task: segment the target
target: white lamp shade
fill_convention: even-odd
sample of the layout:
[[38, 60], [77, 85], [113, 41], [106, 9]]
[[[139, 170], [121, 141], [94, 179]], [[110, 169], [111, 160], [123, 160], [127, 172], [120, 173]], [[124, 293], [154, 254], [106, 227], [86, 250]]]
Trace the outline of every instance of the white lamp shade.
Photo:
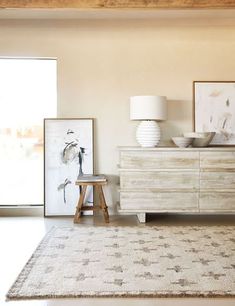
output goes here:
[[167, 118], [167, 104], [166, 97], [164, 96], [134, 96], [130, 98], [130, 119], [133, 120], [166, 120]]

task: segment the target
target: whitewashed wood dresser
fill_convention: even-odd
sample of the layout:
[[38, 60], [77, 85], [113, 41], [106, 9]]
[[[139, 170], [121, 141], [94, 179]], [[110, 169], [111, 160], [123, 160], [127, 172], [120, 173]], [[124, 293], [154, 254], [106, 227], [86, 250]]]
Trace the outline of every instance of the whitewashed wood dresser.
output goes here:
[[165, 212], [205, 213], [235, 213], [235, 147], [182, 148], [170, 147], [144, 148], [136, 147], [119, 147], [120, 155], [120, 203], [119, 212], [124, 213], [136, 213], [140, 222], [146, 222], [146, 213], [154, 212], [159, 213]]

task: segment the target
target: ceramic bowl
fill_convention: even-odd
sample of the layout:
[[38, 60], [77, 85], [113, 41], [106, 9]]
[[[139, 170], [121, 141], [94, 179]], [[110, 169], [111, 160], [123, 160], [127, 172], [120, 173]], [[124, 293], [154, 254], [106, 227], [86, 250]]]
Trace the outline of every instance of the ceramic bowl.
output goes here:
[[189, 133], [184, 133], [184, 136], [187, 137], [193, 137], [194, 139], [192, 145], [194, 147], [207, 147], [209, 145], [216, 133], [217, 132], [193, 132]]
[[185, 148], [192, 144], [194, 138], [190, 137], [172, 137], [172, 139], [176, 146], [183, 148]]

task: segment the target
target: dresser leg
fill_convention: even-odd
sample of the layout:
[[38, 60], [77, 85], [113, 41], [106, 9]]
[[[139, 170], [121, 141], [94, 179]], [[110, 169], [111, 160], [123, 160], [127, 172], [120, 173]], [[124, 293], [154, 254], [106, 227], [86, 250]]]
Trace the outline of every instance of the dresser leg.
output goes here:
[[138, 213], [137, 216], [140, 223], [145, 223], [146, 221], [146, 213]]

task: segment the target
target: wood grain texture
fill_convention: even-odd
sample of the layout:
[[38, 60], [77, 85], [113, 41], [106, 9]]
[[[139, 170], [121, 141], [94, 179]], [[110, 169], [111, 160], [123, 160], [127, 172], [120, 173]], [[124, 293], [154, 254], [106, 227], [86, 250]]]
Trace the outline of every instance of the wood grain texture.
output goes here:
[[200, 152], [200, 167], [203, 169], [216, 169], [220, 168], [221, 169], [235, 170], [235, 152]]
[[141, 149], [139, 148], [135, 150], [127, 149], [120, 149], [120, 204], [121, 212], [134, 212], [138, 213], [155, 212], [185, 212], [224, 213], [235, 213], [235, 148], [196, 148], [181, 150], [177, 148]]
[[65, 8], [88, 9], [150, 9], [192, 9], [229, 8], [235, 8], [235, 0], [62, 0], [20, 0], [0, 0], [0, 8], [54, 8]]
[[197, 168], [199, 167], [199, 152], [180, 152], [174, 151], [170, 152], [140, 151], [121, 151], [120, 156], [120, 164], [121, 168], [132, 169], [138, 168], [141, 169], [155, 169], [159, 168], [172, 169]]
[[[78, 180], [77, 182], [76, 180], [76, 185], [82, 186], [82, 191], [79, 197], [78, 203], [76, 208], [76, 212], [74, 218], [74, 223], [79, 223], [82, 211], [88, 211], [86, 210], [93, 211], [102, 210], [103, 212], [104, 218], [106, 223], [109, 223], [109, 217], [108, 208], [105, 199], [102, 186], [106, 184], [107, 184], [107, 180], [106, 180], [102, 182], [96, 182], [90, 181], [92, 182], [86, 181], [88, 182], [82, 182]], [[99, 205], [95, 206], [90, 206], [84, 205], [86, 194], [87, 187], [91, 185], [91, 186], [94, 186], [94, 192], [96, 191], [98, 194], [99, 201]]]
[[120, 175], [120, 183], [121, 189], [130, 189], [134, 188], [138, 190], [139, 189], [150, 188], [173, 189], [199, 189], [199, 172], [195, 171], [194, 172], [190, 171], [164, 171], [154, 172], [150, 171], [146, 172], [130, 171], [129, 172], [123, 171]]
[[146, 221], [146, 213], [138, 213], [137, 216], [140, 223], [145, 223]]
[[219, 189], [231, 189], [235, 190], [235, 172], [228, 172], [222, 171], [220, 172], [201, 172], [200, 175], [200, 189], [213, 189], [216, 191]]
[[120, 201], [121, 209], [127, 209], [131, 210], [140, 209], [145, 209], [146, 211], [151, 210], [156, 212], [167, 211], [165, 210], [176, 211], [180, 210], [184, 211], [191, 211], [191, 210], [199, 212], [198, 205], [198, 193], [194, 192], [147, 192], [149, 193], [143, 192], [134, 192], [136, 191], [129, 192], [124, 191], [120, 193]]
[[82, 191], [80, 195], [76, 209], [75, 215], [74, 218], [74, 223], [78, 223], [80, 220], [82, 207], [84, 203], [87, 187], [87, 185], [86, 185], [82, 187]]
[[211, 193], [201, 192], [199, 198], [200, 207], [200, 211], [208, 211], [212, 212], [212, 211], [216, 212], [221, 211], [219, 212], [227, 211], [231, 212], [235, 212], [235, 192], [233, 193], [229, 193], [215, 192]]

